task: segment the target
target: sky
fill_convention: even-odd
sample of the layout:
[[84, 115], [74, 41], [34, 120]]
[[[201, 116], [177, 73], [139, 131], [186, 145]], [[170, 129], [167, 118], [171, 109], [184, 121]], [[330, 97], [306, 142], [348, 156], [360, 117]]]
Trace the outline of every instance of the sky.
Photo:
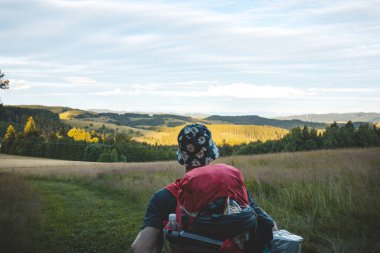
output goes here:
[[10, 82], [10, 90], [0, 90], [1, 101], [6, 105], [32, 104], [66, 106], [83, 109], [107, 109], [119, 111], [160, 113], [159, 112], [233, 115], [254, 114], [271, 117], [309, 113], [380, 112], [380, 0], [308, 1], [288, 0], [273, 1], [267, 0], [260, 1], [198, 0], [191, 1], [57, 0], [0, 0], [0, 68]]

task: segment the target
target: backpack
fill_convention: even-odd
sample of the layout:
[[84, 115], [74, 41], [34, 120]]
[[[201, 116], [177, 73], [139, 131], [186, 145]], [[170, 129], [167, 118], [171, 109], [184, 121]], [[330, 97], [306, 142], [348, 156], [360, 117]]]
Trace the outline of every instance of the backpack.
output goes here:
[[[166, 187], [177, 199], [176, 215], [177, 221], [182, 227], [182, 231], [174, 235], [181, 239], [176, 242], [180, 244], [178, 252], [216, 252], [243, 253], [243, 243], [255, 235], [257, 215], [254, 209], [250, 206], [250, 202], [244, 182], [243, 176], [239, 170], [231, 166], [224, 164], [216, 164], [195, 168], [188, 172], [180, 179]], [[168, 231], [164, 231], [166, 235]]]

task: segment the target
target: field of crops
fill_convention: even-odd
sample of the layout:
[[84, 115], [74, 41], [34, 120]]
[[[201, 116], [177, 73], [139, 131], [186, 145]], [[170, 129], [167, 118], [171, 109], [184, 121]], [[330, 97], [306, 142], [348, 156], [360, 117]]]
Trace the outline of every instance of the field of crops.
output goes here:
[[[4, 155], [0, 154], [0, 252], [129, 252], [131, 244], [141, 225], [147, 203], [153, 192], [171, 182], [182, 175], [184, 169], [175, 162], [135, 163], [97, 163], [64, 161]], [[254, 195], [256, 202], [276, 220], [280, 229], [286, 229], [304, 237], [303, 252], [380, 252], [380, 201], [380, 148], [351, 149], [245, 156], [222, 157], [215, 162], [231, 164], [241, 169], [244, 175], [248, 189]]]

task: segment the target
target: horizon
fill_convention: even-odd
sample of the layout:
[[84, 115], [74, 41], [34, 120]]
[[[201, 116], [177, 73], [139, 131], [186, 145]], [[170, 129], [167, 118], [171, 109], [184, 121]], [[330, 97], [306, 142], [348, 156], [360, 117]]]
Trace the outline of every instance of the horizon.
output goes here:
[[153, 111], [133, 111], [117, 110], [113, 110], [105, 108], [75, 108], [67, 106], [55, 105], [30, 104], [4, 104], [4, 106], [15, 106], [26, 107], [31, 106], [54, 107], [67, 107], [74, 110], [80, 110], [94, 112], [99, 113], [99, 111], [106, 111], [112, 113], [122, 114], [126, 113], [149, 114], [157, 114], [155, 115], [164, 114], [168, 114], [186, 116], [190, 116], [194, 118], [200, 118], [192, 115], [204, 115], [205, 117], [212, 116], [256, 116], [275, 119], [278, 118], [284, 118], [293, 116], [318, 115], [327, 115], [336, 114], [340, 115], [347, 114], [369, 114], [373, 113], [376, 114], [380, 114], [380, 112], [374, 112], [376, 111], [369, 112], [355, 111], [344, 113], [338, 113], [334, 112], [326, 113], [316, 113], [294, 114], [287, 114], [274, 116], [270, 116], [270, 114], [265, 114], [266, 112], [259, 114], [255, 113], [249, 114], [241, 114], [238, 112], [231, 114], [216, 113], [212, 114], [200, 113], [176, 112], [172, 112], [168, 111], [167, 112]]
[[237, 3], [229, 1], [193, 1], [187, 4], [176, 1], [117, 1], [83, 0], [79, 1], [63, 0], [16, 0], [0, 3], [2, 11], [0, 33], [3, 38], [0, 50], [0, 68], [10, 82], [10, 89], [0, 92], [1, 101], [6, 105], [30, 104], [52, 106], [56, 105], [87, 110], [95, 108], [129, 112], [221, 115], [257, 115], [265, 117], [281, 117], [308, 114], [379, 112], [380, 102], [380, 6], [378, 1], [333, 1], [329, 2], [289, 1], [241, 1]]

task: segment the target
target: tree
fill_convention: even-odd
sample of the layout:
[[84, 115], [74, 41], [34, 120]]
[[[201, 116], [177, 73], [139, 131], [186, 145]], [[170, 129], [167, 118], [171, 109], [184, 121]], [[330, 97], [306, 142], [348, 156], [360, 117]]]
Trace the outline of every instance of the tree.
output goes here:
[[86, 161], [97, 161], [100, 156], [100, 155], [102, 152], [102, 148], [100, 144], [96, 143], [95, 143], [87, 146], [84, 151], [84, 158], [82, 158]]
[[30, 116], [27, 121], [25, 125], [23, 133], [26, 135], [24, 136], [36, 135], [37, 133], [36, 124], [32, 116]]
[[119, 156], [117, 151], [114, 147], [114, 150], [113, 148], [110, 154], [110, 162], [118, 162], [119, 160], [118, 156]]
[[110, 152], [108, 151], [104, 151], [104, 152], [100, 154], [99, 159], [96, 161], [101, 162], [110, 162]]
[[9, 153], [12, 145], [14, 142], [16, 138], [16, 132], [14, 127], [12, 126], [14, 125], [9, 125], [2, 141], [0, 147], [0, 151], [5, 153]]
[[14, 125], [9, 125], [5, 134], [4, 139], [7, 140], [12, 140], [14, 139], [16, 135], [16, 131], [14, 127], [12, 126]]
[[9, 87], [9, 80], [3, 79], [4, 75], [4, 73], [1, 73], [1, 69], [0, 72], [0, 88], [3, 89], [8, 89]]
[[[0, 69], [0, 89], [8, 89], [9, 87], [9, 80], [3, 79], [4, 75], [3, 72], [2, 74]], [[1, 99], [0, 101], [0, 106], [2, 106]]]
[[76, 141], [83, 141], [91, 143], [98, 143], [100, 138], [96, 137], [91, 136], [96, 134], [94, 130], [91, 131], [91, 133], [86, 131], [85, 129], [75, 128], [73, 128], [68, 131], [67, 136], [73, 138], [75, 142]]

